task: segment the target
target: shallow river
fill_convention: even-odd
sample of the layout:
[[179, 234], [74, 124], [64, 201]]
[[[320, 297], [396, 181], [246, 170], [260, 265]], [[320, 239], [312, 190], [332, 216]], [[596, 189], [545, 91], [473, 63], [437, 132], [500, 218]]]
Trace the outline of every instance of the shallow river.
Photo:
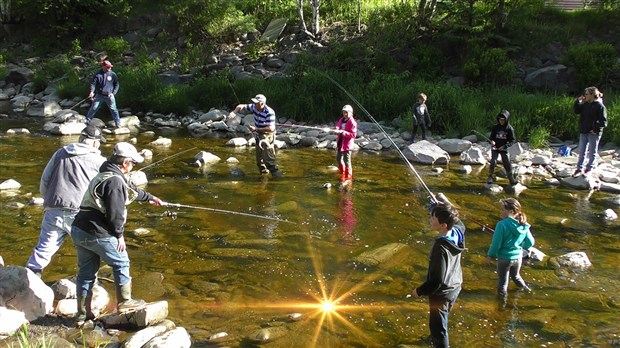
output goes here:
[[[253, 150], [224, 147], [225, 139], [195, 139], [183, 134], [172, 134], [173, 143], [170, 149], [153, 148], [153, 162], [195, 146], [192, 151], [147, 169], [148, 191], [169, 202], [267, 216], [289, 221], [285, 222], [187, 208], [175, 209], [177, 220], [162, 215], [166, 209], [138, 203], [130, 205], [127, 232], [135, 297], [149, 301], [168, 300], [171, 320], [188, 330], [196, 347], [208, 346], [206, 336], [223, 331], [229, 335], [223, 346], [252, 347], [247, 337], [266, 327], [277, 339], [267, 347], [393, 347], [402, 344], [426, 346], [428, 311], [426, 299], [411, 300], [405, 296], [425, 279], [428, 255], [434, 236], [428, 229], [427, 193], [395, 153], [356, 153], [353, 157], [355, 182], [349, 189], [339, 190], [336, 174], [327, 168], [335, 163], [333, 151], [310, 149], [288, 149], [279, 151], [278, 162], [285, 175], [277, 180], [256, 173]], [[439, 175], [432, 175], [430, 166], [415, 166], [432, 192], [443, 192], [459, 206], [467, 229], [467, 251], [463, 256], [464, 287], [450, 317], [450, 336], [453, 347], [593, 347], [620, 346], [620, 303], [618, 267], [620, 260], [620, 223], [606, 223], [599, 215], [607, 207], [601, 200], [611, 195], [550, 187], [540, 182], [525, 182], [529, 189], [518, 195], [536, 236], [536, 247], [552, 257], [572, 251], [586, 251], [594, 266], [585, 271], [555, 270], [542, 264], [525, 265], [521, 275], [532, 286], [533, 294], [519, 293], [511, 282], [508, 303], [502, 309], [495, 296], [497, 275], [483, 262], [492, 236], [481, 229], [476, 220], [494, 225], [499, 217], [498, 200], [506, 196], [483, 191], [487, 168], [469, 175], [457, 174], [457, 159]], [[17, 196], [0, 193], [0, 252], [7, 265], [23, 265], [36, 243], [43, 209], [29, 204], [19, 210], [5, 208], [8, 202], [28, 203], [31, 196], [39, 197], [38, 184], [41, 172], [54, 150], [78, 137], [51, 137], [40, 134], [41, 124], [34, 120], [1, 120], [0, 131], [25, 126], [34, 134], [27, 136], [0, 137], [0, 182], [11, 178], [23, 184]], [[76, 254], [69, 240], [42, 274], [47, 283], [76, 274]], [[352, 261], [356, 255], [392, 243], [403, 243], [408, 246], [379, 267], [363, 267]], [[223, 159], [219, 164], [196, 169], [188, 164], [198, 150], [208, 151]], [[325, 297], [338, 301], [334, 312], [322, 311], [320, 303]], [[146, 148], [152, 138], [137, 135], [137, 149]], [[114, 141], [110, 137], [102, 152], [110, 156]], [[302, 313], [301, 321], [289, 321], [287, 314]], [[224, 163], [229, 156], [240, 160], [238, 166]], [[148, 234], [136, 233], [137, 228], [148, 229]], [[101, 274], [110, 278], [111, 271], [104, 269]], [[322, 188], [325, 183], [334, 184], [331, 189]], [[104, 283], [110, 292], [113, 285]]]

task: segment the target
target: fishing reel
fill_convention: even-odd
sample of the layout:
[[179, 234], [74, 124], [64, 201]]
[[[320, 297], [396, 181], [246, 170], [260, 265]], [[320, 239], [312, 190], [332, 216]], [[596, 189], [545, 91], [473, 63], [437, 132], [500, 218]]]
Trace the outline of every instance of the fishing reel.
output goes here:
[[177, 218], [177, 213], [173, 211], [167, 210], [161, 214], [161, 216], [168, 217], [170, 217], [174, 222]]

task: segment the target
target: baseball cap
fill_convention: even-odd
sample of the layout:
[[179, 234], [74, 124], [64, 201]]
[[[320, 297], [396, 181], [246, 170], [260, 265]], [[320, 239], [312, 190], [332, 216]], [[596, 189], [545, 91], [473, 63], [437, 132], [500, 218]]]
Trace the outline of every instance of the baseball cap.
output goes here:
[[113, 67], [113, 66], [110, 61], [106, 60], [105, 60], [102, 62], [102, 66], [105, 67], [109, 67], [109, 68]]
[[120, 142], [115, 145], [113, 155], [123, 157], [129, 158], [137, 163], [141, 163], [144, 161], [144, 157], [139, 154], [136, 149], [132, 144], [125, 142]]
[[345, 105], [342, 109], [342, 111], [346, 111], [352, 114], [353, 113], [353, 109], [351, 105]]
[[83, 129], [81, 133], [81, 136], [88, 139], [93, 139], [98, 140], [102, 143], [106, 143], [106, 139], [104, 138], [100, 129], [93, 125], [89, 125]]
[[250, 99], [255, 103], [266, 103], [266, 97], [262, 94], [257, 94], [254, 98]]

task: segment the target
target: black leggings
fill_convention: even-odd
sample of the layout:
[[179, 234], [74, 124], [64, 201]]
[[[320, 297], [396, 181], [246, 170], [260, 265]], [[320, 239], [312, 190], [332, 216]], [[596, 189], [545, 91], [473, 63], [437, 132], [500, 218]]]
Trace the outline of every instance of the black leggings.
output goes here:
[[498, 156], [501, 156], [503, 166], [506, 171], [509, 180], [511, 185], [517, 184], [512, 174], [512, 167], [511, 163], [510, 158], [507, 151], [492, 150], [491, 157], [490, 165], [489, 176], [493, 175], [495, 168], [497, 164], [497, 160]]

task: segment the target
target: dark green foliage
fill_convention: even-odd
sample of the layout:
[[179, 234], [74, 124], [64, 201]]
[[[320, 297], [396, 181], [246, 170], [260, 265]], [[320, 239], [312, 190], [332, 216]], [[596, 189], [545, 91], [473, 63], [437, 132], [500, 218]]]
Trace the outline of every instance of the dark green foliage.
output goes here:
[[516, 66], [508, 57], [505, 51], [499, 48], [491, 48], [483, 52], [478, 56], [474, 57], [465, 63], [463, 67], [463, 73], [468, 80], [469, 81], [487, 84], [503, 84], [511, 82], [515, 75]]
[[614, 47], [610, 44], [580, 44], [570, 48], [566, 58], [569, 65], [575, 67], [577, 76], [576, 78], [579, 86], [603, 86], [609, 74], [620, 69], [617, 62], [617, 55]]
[[95, 31], [101, 31], [104, 23], [110, 24], [111, 18], [121, 18], [129, 12], [130, 6], [130, 0], [23, 0], [12, 1], [12, 19], [25, 19], [31, 26], [35, 26], [41, 38], [40, 44], [46, 47], [59, 47], [62, 41], [50, 40], [69, 37]]
[[95, 48], [100, 51], [105, 51], [110, 61], [114, 62], [122, 60], [124, 51], [129, 50], [130, 46], [123, 38], [117, 37], [109, 37], [98, 41], [95, 44]]

